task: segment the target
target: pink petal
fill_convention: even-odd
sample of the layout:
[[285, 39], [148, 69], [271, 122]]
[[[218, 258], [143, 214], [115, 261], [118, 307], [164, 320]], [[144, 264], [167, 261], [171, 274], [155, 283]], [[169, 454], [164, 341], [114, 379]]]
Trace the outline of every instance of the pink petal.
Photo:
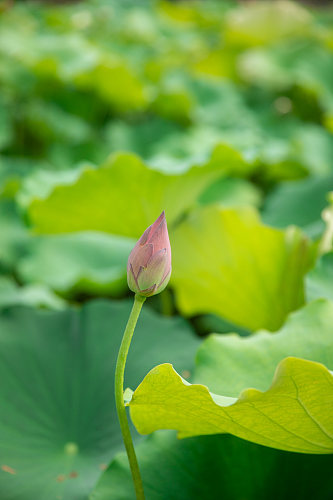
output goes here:
[[128, 261], [128, 265], [131, 265], [133, 270], [134, 276], [137, 277], [140, 269], [140, 267], [146, 267], [147, 263], [151, 257], [153, 253], [153, 244], [147, 244], [142, 246], [137, 243], [133, 249], [129, 257]]
[[148, 262], [146, 267], [141, 270], [138, 276], [138, 283], [141, 290], [148, 288], [155, 284], [159, 284], [163, 277], [165, 273], [165, 268], [167, 263], [166, 256], [166, 251], [167, 250], [163, 249], [158, 252], [154, 253]]

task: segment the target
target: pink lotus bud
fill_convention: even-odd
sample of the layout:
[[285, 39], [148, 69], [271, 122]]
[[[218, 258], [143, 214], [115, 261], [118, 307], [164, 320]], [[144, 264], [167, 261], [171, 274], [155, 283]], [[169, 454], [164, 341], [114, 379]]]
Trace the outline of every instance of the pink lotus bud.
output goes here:
[[150, 226], [145, 231], [129, 255], [127, 267], [127, 279], [129, 288], [136, 293], [147, 297], [157, 294], [164, 290], [169, 281], [171, 273], [171, 248], [168, 233], [166, 220], [164, 210], [156, 221]]

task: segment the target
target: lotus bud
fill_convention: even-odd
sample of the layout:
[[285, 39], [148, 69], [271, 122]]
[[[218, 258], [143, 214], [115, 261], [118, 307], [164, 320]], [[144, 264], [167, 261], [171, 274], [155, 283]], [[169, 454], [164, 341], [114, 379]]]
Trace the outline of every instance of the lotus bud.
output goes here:
[[129, 256], [127, 267], [127, 279], [129, 288], [135, 293], [148, 297], [159, 293], [164, 290], [169, 281], [171, 273], [171, 248], [168, 233], [167, 225], [164, 210], [156, 221], [150, 226], [145, 231], [134, 247]]

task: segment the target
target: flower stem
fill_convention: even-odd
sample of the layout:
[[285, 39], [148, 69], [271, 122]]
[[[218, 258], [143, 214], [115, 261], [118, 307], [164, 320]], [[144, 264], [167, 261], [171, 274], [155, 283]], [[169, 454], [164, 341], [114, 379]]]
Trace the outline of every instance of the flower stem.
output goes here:
[[123, 438], [129, 462], [137, 500], [144, 500], [144, 493], [142, 481], [130, 431], [125, 407], [123, 394], [124, 392], [124, 374], [127, 356], [137, 321], [142, 307], [146, 297], [136, 294], [134, 299], [134, 303], [126, 326], [117, 359], [115, 375], [115, 396], [117, 412]]

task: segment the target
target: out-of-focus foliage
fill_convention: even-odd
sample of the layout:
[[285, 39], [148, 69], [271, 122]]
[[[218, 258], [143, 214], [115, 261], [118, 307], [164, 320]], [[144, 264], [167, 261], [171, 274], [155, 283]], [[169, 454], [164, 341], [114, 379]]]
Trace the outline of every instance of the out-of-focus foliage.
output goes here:
[[[249, 386], [266, 393], [251, 392], [248, 404], [255, 412], [276, 408], [271, 416], [281, 423], [287, 411], [298, 438], [282, 428], [264, 426], [276, 444], [254, 437], [260, 417], [244, 412], [241, 402], [227, 408], [238, 418], [245, 418], [247, 431], [239, 432], [219, 419], [224, 407], [205, 396], [213, 408], [215, 432], [228, 431], [277, 448], [319, 453], [321, 448], [313, 418], [331, 440], [332, 418], [328, 387], [333, 367], [331, 318], [332, 302], [332, 221], [321, 213], [332, 201], [328, 195], [333, 189], [333, 8], [308, 7], [285, 0], [269, 2], [132, 0], [88, 0], [70, 3], [4, 1], [0, 6], [0, 414], [0, 500], [72, 500], [133, 498], [123, 456], [115, 459], [93, 493], [94, 484], [120, 448], [120, 436], [112, 404], [115, 355], [128, 311], [125, 261], [137, 237], [165, 208], [173, 251], [173, 272], [168, 289], [147, 302], [128, 362], [128, 383], [134, 391], [147, 372], [159, 363], [173, 362], [183, 378], [206, 384], [211, 392], [236, 399]], [[301, 494], [289, 470], [302, 476], [302, 498], [330, 498], [332, 461], [327, 457], [301, 456], [219, 436], [191, 438], [188, 442], [175, 443], [173, 433], [142, 440], [139, 454], [148, 499], [239, 498], [278, 498]], [[168, 402], [162, 426], [169, 426], [195, 434], [205, 433], [200, 414], [184, 420], [179, 410], [176, 423], [169, 420], [177, 404]], [[146, 398], [162, 400], [166, 394], [157, 391], [159, 373], [154, 384], [147, 384]], [[170, 370], [168, 381], [172, 397], [178, 377]], [[141, 414], [144, 421], [155, 424], [149, 408]], [[296, 389], [305, 405], [302, 415], [297, 402]], [[281, 367], [274, 386], [269, 390], [277, 365]], [[203, 342], [195, 358], [194, 354], [205, 334], [216, 333]], [[222, 466], [226, 470], [222, 485], [219, 479]], [[182, 383], [182, 391], [198, 391]], [[179, 403], [189, 409], [187, 396]]]
[[39, 4], [19, 4], [2, 12], [0, 25], [1, 133], [2, 169], [15, 160], [17, 170], [22, 173], [28, 171], [27, 164], [32, 158], [31, 170], [42, 162], [61, 169], [72, 167], [75, 162], [85, 160], [101, 163], [110, 152], [124, 149], [139, 153], [144, 159], [162, 163], [170, 168], [181, 160], [193, 163], [209, 154], [213, 146], [220, 142], [230, 145], [256, 163], [266, 181], [295, 178], [311, 173], [318, 174], [328, 173], [333, 148], [329, 133], [333, 110], [332, 87], [332, 33], [331, 26], [299, 5], [285, 1], [241, 7], [218, 3], [174, 4], [146, 0], [139, 3], [93, 0], [66, 6], [44, 8]]

